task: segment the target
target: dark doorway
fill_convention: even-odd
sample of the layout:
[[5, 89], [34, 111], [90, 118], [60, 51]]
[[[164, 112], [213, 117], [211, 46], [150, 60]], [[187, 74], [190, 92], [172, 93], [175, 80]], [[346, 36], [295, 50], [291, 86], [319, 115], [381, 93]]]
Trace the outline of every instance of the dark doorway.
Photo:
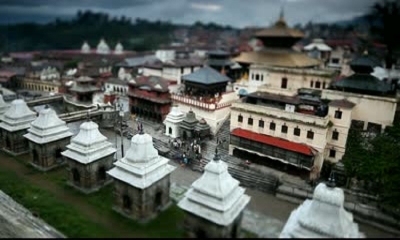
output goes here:
[[75, 168], [72, 169], [73, 180], [75, 184], [80, 185], [80, 175], [79, 171]]
[[123, 202], [123, 209], [126, 210], [131, 210], [132, 208], [132, 202], [130, 197], [126, 194], [124, 194], [122, 198]]
[[155, 211], [159, 211], [161, 209], [162, 199], [162, 192], [160, 191], [158, 191], [155, 196], [154, 203], [154, 209]]
[[185, 130], [183, 132], [183, 137], [182, 135], [183, 140], [187, 140], [187, 134]]
[[202, 229], [197, 229], [196, 234], [195, 232], [196, 238], [208, 238], [206, 233], [207, 232]]
[[33, 163], [38, 164], [39, 162], [39, 157], [38, 153], [36, 149], [33, 149], [32, 151]]
[[98, 178], [99, 183], [100, 182], [104, 182], [106, 179], [106, 170], [104, 166], [101, 166], [98, 170], [97, 174]]
[[173, 128], [169, 127], [168, 132], [170, 134], [172, 134], [172, 129]]
[[237, 238], [238, 224], [238, 222], [235, 222], [233, 226], [231, 234], [231, 238]]
[[56, 147], [55, 154], [55, 158], [57, 162], [61, 162], [62, 160], [62, 153], [61, 155], [62, 150], [59, 146], [57, 149]]
[[6, 149], [12, 150], [11, 149], [11, 142], [10, 137], [7, 136], [6, 139]]

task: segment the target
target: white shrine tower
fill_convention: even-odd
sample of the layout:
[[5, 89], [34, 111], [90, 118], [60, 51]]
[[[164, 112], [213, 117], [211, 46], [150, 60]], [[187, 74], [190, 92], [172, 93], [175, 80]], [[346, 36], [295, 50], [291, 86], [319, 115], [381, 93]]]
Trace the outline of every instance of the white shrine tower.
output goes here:
[[166, 117], [164, 121], [164, 123], [166, 127], [165, 131], [165, 135], [169, 136], [173, 138], [177, 138], [180, 137], [180, 130], [179, 123], [181, 123], [185, 118], [185, 114], [180, 111], [178, 107], [179, 106], [173, 106], [170, 112]]
[[313, 198], [312, 200], [307, 199], [296, 209], [292, 212], [281, 233], [279, 238], [363, 238], [366, 236], [359, 231], [358, 225], [353, 220], [353, 215], [344, 209], [344, 193], [342, 189], [335, 187], [332, 177], [327, 184], [321, 183], [315, 188]]
[[236, 238], [239, 234], [241, 222], [243, 215], [243, 211], [249, 202], [251, 198], [245, 194], [245, 189], [239, 186], [239, 181], [233, 178], [228, 172], [228, 167], [226, 163], [221, 160], [216, 148], [216, 153], [214, 159], [205, 166], [203, 175], [191, 185], [191, 188], [186, 192], [184, 197], [177, 205], [186, 212], [185, 225], [188, 237], [207, 238]]
[[66, 159], [68, 166], [68, 184], [85, 193], [90, 193], [98, 190], [105, 185], [111, 182], [112, 179], [108, 177], [106, 173], [112, 166], [114, 159], [114, 154], [116, 150], [103, 134], [101, 134], [96, 123], [91, 121], [88, 121], [81, 124], [79, 133], [72, 139], [70, 144], [67, 146], [67, 150], [61, 153]]
[[176, 168], [168, 164], [169, 160], [159, 155], [157, 149], [154, 149], [152, 137], [148, 134], [144, 133], [142, 128], [139, 134], [136, 134], [131, 140], [131, 145], [124, 158], [114, 163], [115, 167], [107, 172], [114, 180], [115, 188], [114, 193], [115, 199], [114, 210], [130, 218], [145, 222], [157, 215], [159, 211], [166, 209], [171, 203], [169, 191], [170, 191], [170, 174]]
[[46, 171], [56, 167], [64, 163], [61, 152], [65, 150], [66, 145], [69, 144], [70, 138], [73, 134], [69, 130], [66, 124], [66, 122], [61, 120], [53, 109], [47, 107], [40, 111], [37, 119], [32, 122], [27, 134], [23, 136], [29, 140], [29, 146], [31, 154], [31, 165], [40, 170]]

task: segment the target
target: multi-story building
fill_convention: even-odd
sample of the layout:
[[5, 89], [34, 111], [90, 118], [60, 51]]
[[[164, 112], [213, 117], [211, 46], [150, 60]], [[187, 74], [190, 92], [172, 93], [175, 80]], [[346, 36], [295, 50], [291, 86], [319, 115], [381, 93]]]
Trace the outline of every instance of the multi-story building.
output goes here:
[[118, 78], [114, 78], [112, 77], [107, 80], [104, 85], [104, 90], [107, 91], [112, 92], [118, 95], [122, 96], [126, 96], [128, 92], [129, 88], [128, 85], [128, 81], [125, 81]]
[[179, 110], [186, 114], [187, 113], [192, 110], [195, 114], [199, 121], [202, 117], [210, 126], [212, 134], [216, 133], [230, 114], [230, 105], [239, 98], [237, 94], [232, 91], [231, 79], [208, 66], [206, 66], [192, 73], [182, 77], [182, 83], [184, 87], [180, 92], [171, 94], [171, 97], [174, 103], [179, 106]]
[[243, 52], [237, 57], [233, 59], [241, 65], [241, 77], [235, 81], [234, 88], [236, 93], [243, 95], [257, 91], [257, 88], [262, 85], [267, 85], [271, 89], [275, 89], [275, 91], [283, 94], [289, 90], [292, 94], [302, 87], [304, 88], [323, 89], [328, 87], [331, 81], [334, 71], [322, 68], [323, 62], [317, 59], [311, 58], [306, 53], [297, 52], [292, 49], [295, 43], [304, 37], [303, 33], [297, 30], [288, 27], [282, 14], [278, 21], [271, 27], [262, 30], [256, 33], [254, 36], [263, 42], [264, 48], [258, 51], [247, 52]]
[[139, 117], [146, 119], [152, 120], [158, 122], [162, 122], [170, 111], [171, 103], [170, 91], [169, 87], [175, 82], [156, 76], [141, 76], [136, 78], [129, 81], [129, 89], [128, 93], [129, 99], [130, 110], [132, 114], [135, 114]]

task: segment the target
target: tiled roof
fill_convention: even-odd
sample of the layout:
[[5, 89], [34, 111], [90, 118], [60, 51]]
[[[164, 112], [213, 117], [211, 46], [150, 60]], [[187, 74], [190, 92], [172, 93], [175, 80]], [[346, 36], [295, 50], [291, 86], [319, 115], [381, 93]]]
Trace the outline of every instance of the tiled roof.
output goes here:
[[228, 82], [232, 79], [220, 73], [211, 67], [206, 66], [204, 67], [199, 69], [190, 74], [189, 74], [182, 76], [182, 79], [186, 81], [199, 83], [204, 84], [211, 84]]
[[251, 52], [243, 52], [237, 57], [232, 60], [240, 63], [244, 63], [253, 64], [251, 63], [265, 64], [270, 66], [283, 67], [294, 67], [292, 68], [301, 67], [305, 67], [318, 66], [321, 62], [310, 57], [303, 53], [299, 53], [292, 51], [269, 51], [263, 50], [265, 51]]
[[135, 79], [130, 81], [129, 84], [138, 88], [143, 87], [147, 87], [154, 91], [165, 92], [169, 91], [168, 87], [171, 83], [171, 81], [167, 79], [157, 76], [140, 76]]
[[262, 143], [291, 151], [300, 153], [305, 155], [312, 156], [314, 155], [312, 150], [311, 147], [307, 146], [308, 145], [293, 142], [283, 139], [253, 132], [239, 128], [235, 128], [231, 133], [233, 135]]
[[350, 101], [346, 100], [347, 99], [342, 99], [340, 100], [333, 100], [329, 102], [329, 106], [332, 106], [346, 108], [352, 108], [356, 105]]
[[334, 82], [332, 84], [333, 87], [345, 88], [361, 90], [377, 92], [384, 92], [382, 93], [389, 92], [391, 89], [391, 85], [369, 74], [365, 74], [357, 73], [350, 76]]

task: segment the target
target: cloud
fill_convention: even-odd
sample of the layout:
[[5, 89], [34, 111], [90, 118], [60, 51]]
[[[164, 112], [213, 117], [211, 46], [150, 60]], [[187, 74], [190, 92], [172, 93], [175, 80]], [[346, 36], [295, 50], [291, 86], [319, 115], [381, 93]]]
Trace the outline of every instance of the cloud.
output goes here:
[[194, 9], [198, 9], [208, 11], [217, 11], [221, 10], [222, 7], [220, 5], [212, 4], [196, 3], [192, 3], [191, 6]]
[[62, 18], [70, 18], [76, 15], [78, 10], [90, 10], [96, 12], [101, 11], [113, 16], [119, 16], [123, 15], [132, 19], [139, 18], [145, 18], [151, 20], [168, 20], [172, 22], [190, 24], [197, 21], [208, 22], [214, 22], [225, 25], [231, 25], [236, 27], [255, 26], [266, 26], [275, 22], [278, 17], [282, 7], [284, 7], [285, 17], [290, 26], [297, 23], [303, 24], [310, 21], [317, 22], [330, 22], [350, 19], [366, 12], [376, 0], [260, 0], [140, 0], [25, 0], [0, 0], [0, 22], [10, 22], [31, 21], [42, 22], [49, 21], [57, 17]]

